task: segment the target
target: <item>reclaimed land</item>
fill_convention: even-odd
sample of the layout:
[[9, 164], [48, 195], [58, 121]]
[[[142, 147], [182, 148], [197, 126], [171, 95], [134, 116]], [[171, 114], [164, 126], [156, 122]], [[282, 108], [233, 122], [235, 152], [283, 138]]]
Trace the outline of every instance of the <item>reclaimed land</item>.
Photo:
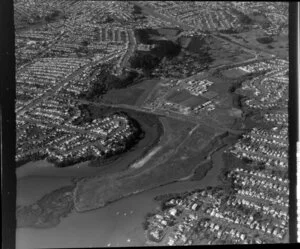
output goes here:
[[158, 152], [155, 157], [150, 159], [144, 166], [138, 169], [133, 169], [126, 172], [107, 176], [95, 177], [82, 179], [77, 182], [74, 193], [74, 201], [75, 209], [79, 212], [87, 211], [105, 206], [109, 203], [130, 195], [174, 182], [190, 174], [197, 164], [206, 159], [208, 152], [220, 146], [219, 138], [220, 134], [224, 136], [224, 132], [216, 131], [209, 127], [202, 125], [198, 125], [194, 127], [187, 123], [182, 122], [181, 124], [172, 122], [168, 119], [164, 119], [165, 137], [161, 144], [163, 144], [163, 149]]

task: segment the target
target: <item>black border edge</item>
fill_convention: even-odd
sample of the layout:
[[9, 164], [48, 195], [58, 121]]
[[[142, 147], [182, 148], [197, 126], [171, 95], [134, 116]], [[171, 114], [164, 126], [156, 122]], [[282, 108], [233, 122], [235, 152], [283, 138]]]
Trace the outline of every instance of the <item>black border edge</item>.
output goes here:
[[15, 114], [15, 99], [16, 93], [15, 74], [14, 37], [15, 39], [14, 28], [14, 18], [13, 5], [14, 1], [10, 0], [2, 0], [0, 3], [0, 28], [1, 32], [0, 45], [0, 61], [1, 69], [0, 74], [1, 95], [0, 99], [1, 119], [1, 186], [1, 192], [3, 200], [1, 207], [2, 211], [2, 249], [15, 248], [16, 244], [15, 236], [16, 226], [16, 183], [15, 162], [16, 140], [16, 134], [15, 129], [16, 125]]
[[[14, 39], [15, 38], [14, 29], [14, 23], [13, 0], [2, 0], [0, 3], [0, 29], [2, 34], [0, 41], [0, 59], [1, 71], [0, 83], [1, 87], [0, 96], [1, 131], [0, 135], [1, 143], [1, 193], [4, 200], [1, 205], [2, 211], [2, 249], [15, 248], [16, 242], [15, 237], [16, 219], [15, 215], [16, 211], [16, 185], [15, 162], [16, 140], [16, 132], [15, 97], [16, 93], [15, 74]], [[297, 243], [297, 216], [296, 212], [297, 208], [296, 195], [296, 144], [298, 136], [298, 110], [297, 106], [298, 94], [297, 67], [297, 54], [298, 50], [297, 37], [297, 21], [298, 23], [297, 9], [300, 3], [294, 2], [289, 2], [289, 60], [290, 64], [289, 71], [289, 102], [288, 106], [289, 114], [289, 178], [290, 182], [289, 207], [289, 235], [291, 243]]]
[[298, 133], [298, 112], [297, 108], [298, 92], [297, 69], [297, 54], [298, 50], [297, 41], [297, 36], [298, 32], [297, 27], [298, 21], [297, 10], [299, 3], [297, 2], [289, 2], [289, 68], [289, 100], [288, 104], [289, 122], [289, 168], [288, 170], [289, 176], [289, 237], [290, 243], [297, 243], [297, 208], [296, 189], [296, 185], [297, 163], [296, 156]]

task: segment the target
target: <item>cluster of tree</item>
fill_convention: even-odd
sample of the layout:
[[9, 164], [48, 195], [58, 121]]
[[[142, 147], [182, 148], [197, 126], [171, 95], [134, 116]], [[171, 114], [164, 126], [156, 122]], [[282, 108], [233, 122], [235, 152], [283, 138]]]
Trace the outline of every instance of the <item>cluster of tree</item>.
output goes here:
[[272, 24], [269, 20], [265, 20], [264, 23], [263, 21], [261, 25], [263, 29], [265, 29], [269, 28]]
[[114, 22], [114, 18], [109, 15], [106, 15], [102, 22], [104, 24], [110, 23]]
[[167, 40], [158, 40], [160, 41], [155, 41], [156, 46], [151, 51], [151, 53], [161, 59], [164, 57], [168, 58], [168, 59], [172, 58], [176, 56], [180, 53], [181, 49], [181, 46], [171, 41]]
[[156, 56], [146, 52], [137, 52], [130, 60], [130, 64], [132, 68], [139, 68], [143, 70], [143, 72], [146, 76], [150, 76], [152, 71], [160, 62], [160, 58]]
[[234, 93], [232, 95], [233, 106], [237, 108], [242, 108], [242, 102], [245, 98], [244, 96]]
[[32, 99], [32, 97], [31, 96], [26, 94], [27, 93], [23, 93], [21, 94], [17, 93], [17, 96], [16, 96], [18, 100], [24, 101], [28, 101]]
[[269, 36], [265, 36], [265, 37], [256, 38], [256, 40], [260, 43], [264, 44], [268, 44], [274, 41], [273, 37]]
[[61, 14], [62, 13], [58, 10], [54, 10], [53, 12], [45, 17], [45, 21], [50, 22], [51, 22], [57, 19]]
[[118, 77], [110, 73], [110, 71], [108, 68], [104, 68], [104, 69], [100, 71], [101, 72], [97, 74], [96, 79], [91, 82], [91, 86], [87, 92], [80, 95], [79, 97], [83, 97], [87, 99], [92, 99], [96, 97], [98, 97], [104, 94], [108, 91], [112, 89], [119, 89], [128, 87], [130, 85], [134, 84], [139, 75], [137, 72], [133, 71], [129, 71]]
[[69, 158], [62, 161], [57, 161], [56, 159], [52, 158], [47, 158], [47, 161], [54, 164], [57, 167], [63, 167], [72, 166], [72, 165], [86, 161], [92, 160], [96, 158], [94, 155], [90, 154], [91, 155], [84, 156], [77, 158]]
[[146, 18], [144, 14], [143, 15], [142, 10], [139, 6], [135, 5], [134, 4], [132, 15], [133, 13], [134, 19], [134, 21], [138, 21], [139, 20], [144, 19]]
[[254, 21], [247, 15], [242, 12], [239, 11], [235, 9], [233, 9], [233, 12], [238, 15], [239, 20], [242, 25], [250, 25], [254, 24]]
[[239, 33], [237, 29], [232, 27], [231, 28], [224, 30], [220, 30], [220, 33], [227, 34], [235, 34]]
[[79, 105], [78, 107], [81, 113], [81, 114], [77, 119], [73, 120], [72, 124], [75, 125], [80, 125], [84, 123], [88, 123], [92, 122], [93, 119], [90, 111], [88, 108], [88, 105], [82, 104], [84, 105]]
[[155, 42], [149, 37], [152, 35], [159, 36], [159, 32], [157, 30], [149, 28], [145, 29], [138, 29], [134, 30], [134, 33], [136, 38], [139, 43], [148, 44], [152, 44]]
[[137, 52], [130, 60], [130, 64], [132, 68], [138, 68], [142, 69], [144, 74], [147, 76], [151, 76], [152, 71], [157, 67], [163, 58], [171, 59], [179, 54], [181, 50], [181, 47], [177, 44], [176, 44], [171, 41], [159, 40], [161, 41], [155, 41], [156, 46], [151, 51], [147, 52]]
[[31, 154], [25, 157], [18, 161], [16, 161], [16, 167], [19, 167], [29, 162], [34, 161], [42, 160], [46, 158], [46, 154], [41, 152], [37, 152], [32, 154]]
[[248, 158], [245, 158], [245, 156], [242, 160], [244, 163], [249, 164], [253, 163], [253, 160], [252, 160]]
[[142, 14], [142, 10], [141, 7], [140, 7], [136, 5], [133, 6], [133, 10], [132, 14]]

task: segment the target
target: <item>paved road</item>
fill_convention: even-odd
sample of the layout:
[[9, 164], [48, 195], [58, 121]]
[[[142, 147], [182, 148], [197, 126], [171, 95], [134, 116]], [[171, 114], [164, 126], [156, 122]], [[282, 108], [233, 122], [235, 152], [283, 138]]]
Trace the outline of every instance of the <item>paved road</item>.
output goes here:
[[133, 54], [135, 50], [136, 46], [136, 42], [134, 32], [131, 28], [130, 30], [127, 30], [128, 38], [129, 38], [129, 42], [128, 46], [129, 46], [125, 53], [125, 54], [122, 59], [120, 63], [120, 65], [117, 69], [117, 75], [120, 75], [122, 71], [122, 70], [126, 65], [128, 62], [130, 58]]
[[[17, 111], [17, 115], [20, 114], [22, 114], [31, 107], [38, 104], [38, 103], [43, 101], [56, 93], [63, 87], [66, 87], [65, 84], [75, 77], [81, 74], [87, 67], [95, 65], [99, 63], [99, 61], [93, 61], [89, 63], [78, 69], [72, 73], [67, 77], [61, 80], [58, 84], [48, 91], [43, 94], [39, 97], [34, 99], [28, 104], [24, 106]], [[105, 63], [110, 60], [116, 55], [114, 54], [110, 54], [101, 59], [101, 64]]]
[[197, 117], [194, 117], [182, 114], [176, 113], [172, 113], [171, 111], [153, 110], [138, 107], [125, 104], [116, 104], [96, 103], [91, 101], [81, 100], [79, 101], [82, 103], [97, 106], [102, 107], [104, 106], [116, 108], [121, 108], [128, 109], [140, 112], [142, 112], [164, 116], [182, 121], [187, 122], [198, 124], [208, 125], [208, 124], [212, 127], [214, 127], [223, 131], [226, 131], [233, 134], [238, 135], [242, 134], [244, 132], [243, 131], [231, 129], [226, 127], [224, 127], [208, 116], [205, 116], [205, 117], [204, 121], [201, 116]]

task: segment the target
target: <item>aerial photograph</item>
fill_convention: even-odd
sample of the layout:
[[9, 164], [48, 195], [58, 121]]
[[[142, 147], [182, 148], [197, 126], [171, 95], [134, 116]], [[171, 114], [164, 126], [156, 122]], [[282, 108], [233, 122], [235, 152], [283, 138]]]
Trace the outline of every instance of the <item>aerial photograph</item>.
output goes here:
[[289, 243], [288, 102], [289, 98], [289, 2], [134, 1], [62, 0], [14, 0], [14, 11], [16, 83], [16, 164], [17, 186], [16, 211], [16, 249], [160, 246]]

